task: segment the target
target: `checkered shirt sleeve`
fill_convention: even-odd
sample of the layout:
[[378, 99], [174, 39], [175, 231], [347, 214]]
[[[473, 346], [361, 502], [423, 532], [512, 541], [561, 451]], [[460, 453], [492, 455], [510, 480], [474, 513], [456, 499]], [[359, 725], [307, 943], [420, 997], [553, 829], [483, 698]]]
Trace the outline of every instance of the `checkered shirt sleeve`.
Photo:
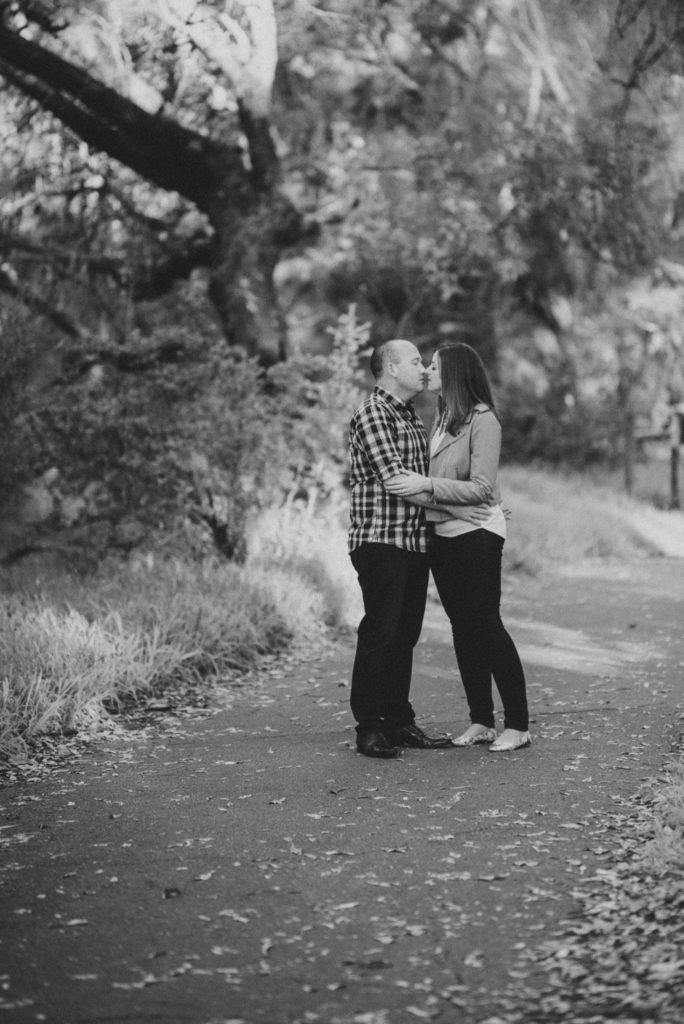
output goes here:
[[351, 487], [350, 527], [348, 541], [350, 552], [363, 543], [384, 543], [415, 551], [427, 551], [427, 530], [423, 510], [386, 491], [382, 482], [404, 469], [426, 475], [428, 471], [427, 436], [422, 422], [412, 408], [378, 387], [356, 411], [350, 423], [349, 441], [351, 465], [350, 483]]

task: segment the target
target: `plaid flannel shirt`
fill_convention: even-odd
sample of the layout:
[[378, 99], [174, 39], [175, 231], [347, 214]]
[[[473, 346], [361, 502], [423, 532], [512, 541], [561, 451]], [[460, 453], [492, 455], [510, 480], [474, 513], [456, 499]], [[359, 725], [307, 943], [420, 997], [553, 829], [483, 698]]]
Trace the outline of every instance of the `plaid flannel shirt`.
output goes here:
[[419, 552], [427, 552], [427, 529], [423, 509], [387, 492], [382, 482], [404, 469], [426, 475], [428, 471], [428, 447], [426, 431], [412, 405], [404, 403], [377, 385], [372, 393], [355, 412], [350, 422], [349, 443], [351, 462], [351, 501], [348, 546], [350, 552], [364, 543], [384, 543]]

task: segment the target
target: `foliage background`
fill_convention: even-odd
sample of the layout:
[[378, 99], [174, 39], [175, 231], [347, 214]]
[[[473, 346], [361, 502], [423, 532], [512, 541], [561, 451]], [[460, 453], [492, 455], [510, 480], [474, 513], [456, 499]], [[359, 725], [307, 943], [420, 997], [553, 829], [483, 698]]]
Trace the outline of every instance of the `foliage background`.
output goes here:
[[[38, 543], [68, 552], [68, 557], [95, 564], [105, 551], [150, 546], [244, 558], [246, 523], [252, 512], [292, 498], [327, 497], [345, 483], [345, 421], [367, 379], [366, 348], [396, 334], [414, 338], [426, 356], [442, 339], [461, 338], [477, 346], [492, 371], [505, 424], [506, 460], [574, 468], [623, 466], [627, 488], [634, 487], [638, 434], [662, 435], [684, 392], [681, 321], [684, 286], [681, 219], [684, 65], [682, 11], [672, 0], [570, 0], [393, 0], [383, 3], [288, 0], [258, 5], [277, 32], [278, 62], [271, 81], [255, 81], [258, 40], [248, 35], [243, 4], [213, 2], [59, 4], [4, 4], [0, 13], [0, 109], [5, 141], [0, 160], [0, 388], [0, 542], [6, 558]], [[160, 129], [172, 122], [219, 150], [259, 158], [248, 96], [263, 85], [262, 121], [273, 148], [269, 184], [251, 221], [237, 219], [248, 192], [240, 186], [220, 200], [243, 245], [238, 263], [216, 262], [222, 225], [211, 204], [165, 187], [81, 138], [51, 111], [67, 104], [66, 92], [32, 91], [8, 48], [18, 37], [110, 88], [109, 107], [132, 102]], [[216, 278], [258, 324], [281, 324], [285, 358], [275, 363], [218, 315]], [[214, 19], [217, 51], [212, 56], [190, 32], [198, 18]], [[231, 76], [228, 25], [245, 33], [244, 61]], [[164, 14], [186, 11], [185, 29]]]

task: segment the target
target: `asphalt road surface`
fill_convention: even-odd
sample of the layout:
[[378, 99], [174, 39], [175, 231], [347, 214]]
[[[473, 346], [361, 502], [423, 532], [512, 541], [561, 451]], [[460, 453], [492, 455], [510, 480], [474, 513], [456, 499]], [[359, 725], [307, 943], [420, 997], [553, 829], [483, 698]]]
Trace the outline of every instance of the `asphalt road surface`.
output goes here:
[[[574, 911], [573, 891], [586, 875], [609, 862], [620, 833], [618, 807], [656, 772], [682, 729], [684, 561], [651, 558], [628, 566], [585, 566], [556, 580], [510, 582], [503, 613], [526, 667], [532, 716], [532, 748], [498, 756], [483, 748], [404, 752], [395, 762], [358, 756], [348, 704], [351, 640], [308, 660], [269, 670], [254, 684], [230, 689], [221, 708], [199, 718], [160, 714], [160, 725], [104, 741], [75, 763], [62, 766], [41, 780], [8, 785], [0, 794], [0, 1023], [143, 1024], [408, 1024], [417, 1020], [472, 1024], [494, 1019], [521, 978], [531, 992], [536, 981], [523, 956], [555, 933]], [[444, 613], [432, 603], [417, 653], [412, 696], [420, 724], [430, 731], [459, 732], [469, 724]]]

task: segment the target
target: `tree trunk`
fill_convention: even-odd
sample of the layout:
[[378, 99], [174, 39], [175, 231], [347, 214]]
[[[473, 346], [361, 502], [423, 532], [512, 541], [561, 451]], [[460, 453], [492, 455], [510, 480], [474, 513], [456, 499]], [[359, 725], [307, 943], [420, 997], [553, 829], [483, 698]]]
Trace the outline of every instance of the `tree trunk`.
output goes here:
[[681, 508], [680, 497], [680, 446], [671, 447], [670, 456], [670, 494], [669, 509], [678, 510]]
[[681, 509], [680, 491], [680, 477], [682, 442], [684, 431], [684, 414], [672, 410], [670, 425], [670, 499], [669, 508], [677, 510]]
[[273, 282], [273, 270], [277, 261], [277, 254], [268, 244], [261, 232], [264, 215], [268, 216], [268, 211], [258, 210], [253, 215], [239, 222], [236, 230], [220, 232], [218, 239], [218, 257], [211, 269], [209, 295], [219, 317], [229, 344], [242, 348], [248, 353], [258, 355], [265, 364], [271, 364], [285, 358], [284, 320], [279, 310]]
[[635, 448], [635, 414], [633, 408], [633, 399], [634, 377], [626, 366], [622, 365], [619, 372], [616, 395], [622, 445], [622, 457], [625, 493], [630, 497], [632, 493], [634, 482]]
[[301, 237], [301, 222], [294, 208], [275, 191], [264, 195], [239, 218], [227, 216], [224, 208], [209, 214], [217, 237], [217, 255], [212, 265], [210, 285], [210, 296], [225, 329], [229, 342], [245, 349], [248, 353], [257, 354], [267, 365], [285, 358], [285, 331], [284, 318], [279, 307], [273, 279], [273, 272], [283, 250]]

